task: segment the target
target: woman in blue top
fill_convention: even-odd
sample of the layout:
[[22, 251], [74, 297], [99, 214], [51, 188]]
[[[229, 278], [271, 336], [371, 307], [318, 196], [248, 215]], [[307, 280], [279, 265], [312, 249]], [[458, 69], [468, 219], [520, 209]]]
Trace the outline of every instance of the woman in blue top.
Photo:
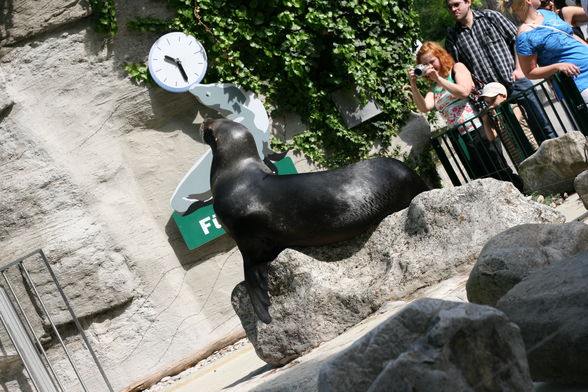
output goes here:
[[570, 25], [558, 17], [555, 13], [545, 10], [538, 10], [542, 0], [509, 0], [504, 2], [504, 8], [511, 7], [513, 12], [524, 22], [519, 28], [516, 40], [516, 50], [519, 63], [524, 74], [530, 79], [536, 79], [547, 78], [560, 71], [573, 78], [583, 98], [588, 104], [588, 45], [575, 36]]

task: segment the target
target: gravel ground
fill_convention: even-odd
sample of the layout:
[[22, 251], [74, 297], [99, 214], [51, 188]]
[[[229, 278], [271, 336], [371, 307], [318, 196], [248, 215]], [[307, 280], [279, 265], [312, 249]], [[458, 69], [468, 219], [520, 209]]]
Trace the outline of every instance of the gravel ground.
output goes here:
[[235, 343], [215, 352], [210, 356], [199, 362], [194, 366], [174, 376], [169, 376], [165, 377], [156, 384], [149, 388], [144, 390], [146, 392], [164, 391], [175, 383], [212, 364], [220, 359], [227, 354], [238, 350], [249, 342], [247, 338], [243, 338]]

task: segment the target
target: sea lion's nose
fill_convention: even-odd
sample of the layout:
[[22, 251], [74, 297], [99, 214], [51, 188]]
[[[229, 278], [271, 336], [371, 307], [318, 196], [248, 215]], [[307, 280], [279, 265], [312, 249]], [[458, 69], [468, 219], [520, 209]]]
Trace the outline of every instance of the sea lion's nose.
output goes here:
[[203, 130], [209, 127], [210, 127], [210, 125], [213, 120], [214, 119], [206, 118], [202, 123], [200, 127], [201, 130]]
[[212, 124], [214, 121], [214, 119], [206, 119], [201, 125], [200, 129], [201, 137], [202, 141], [212, 146], [212, 142], [214, 141], [213, 130]]
[[201, 123], [200, 128], [200, 135], [202, 139], [203, 141], [204, 139], [204, 135], [207, 130], [210, 130], [210, 125], [212, 121], [212, 119], [206, 119]]

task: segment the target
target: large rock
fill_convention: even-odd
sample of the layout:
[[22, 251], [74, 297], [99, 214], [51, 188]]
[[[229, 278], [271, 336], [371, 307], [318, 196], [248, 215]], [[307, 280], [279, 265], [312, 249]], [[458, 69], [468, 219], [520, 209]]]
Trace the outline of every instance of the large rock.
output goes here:
[[469, 302], [494, 306], [499, 299], [514, 286], [533, 272], [558, 261], [588, 250], [588, 225], [578, 222], [571, 222], [564, 224], [543, 225], [539, 224], [526, 224], [514, 227], [503, 232], [492, 238], [484, 247], [471, 273], [466, 286]]
[[497, 308], [501, 310], [515, 323], [520, 327], [522, 336], [526, 346], [530, 370], [533, 379], [539, 381], [588, 384], [588, 309], [588, 251], [553, 264], [535, 272], [508, 292], [497, 304]]
[[573, 182], [576, 176], [583, 171], [588, 169], [588, 146], [585, 135], [578, 131], [572, 131], [564, 135], [555, 139], [546, 140], [535, 153], [521, 163], [519, 167], [519, 173], [524, 183], [526, 190], [547, 194], [570, 192], [574, 190]]
[[268, 325], [257, 321], [243, 283], [233, 291], [233, 306], [258, 354], [266, 362], [277, 365], [284, 364], [323, 342], [331, 339], [363, 319], [389, 300], [403, 298], [422, 287], [427, 286], [451, 276], [461, 267], [465, 268], [475, 261], [480, 251], [489, 238], [510, 227], [528, 222], [543, 223], [563, 222], [565, 217], [549, 207], [529, 201], [509, 183], [488, 179], [474, 181], [462, 187], [429, 191], [416, 197], [408, 208], [388, 217], [373, 231], [350, 241], [331, 246], [308, 248], [304, 252], [288, 249], [281, 253], [269, 266], [269, 292], [273, 303], [269, 309], [274, 321]]
[[421, 299], [389, 319], [322, 366], [319, 377], [319, 391], [405, 391], [422, 392], [431, 391], [446, 392], [476, 390], [521, 392], [534, 390], [527, 363], [524, 345], [517, 326], [508, 320], [504, 314], [493, 308], [473, 304], [452, 302], [433, 299]]
[[89, 5], [86, 1], [74, 0], [11, 0], [0, 4], [0, 46], [5, 46], [32, 36], [52, 30], [65, 24], [73, 22], [88, 16], [91, 12]]
[[583, 203], [585, 208], [588, 209], [588, 170], [585, 170], [576, 177], [574, 181], [574, 188]]

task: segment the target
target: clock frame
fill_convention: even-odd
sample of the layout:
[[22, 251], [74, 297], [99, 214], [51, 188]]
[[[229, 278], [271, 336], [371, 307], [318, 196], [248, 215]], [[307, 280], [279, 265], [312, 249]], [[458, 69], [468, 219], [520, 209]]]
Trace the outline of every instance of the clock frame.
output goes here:
[[181, 32], [171, 32], [160, 37], [151, 47], [148, 58], [148, 69], [153, 79], [159, 86], [168, 91], [173, 92], [185, 92], [189, 90], [191, 86], [200, 82], [203, 78], [207, 69], [207, 57], [206, 52], [202, 44], [194, 37]]

